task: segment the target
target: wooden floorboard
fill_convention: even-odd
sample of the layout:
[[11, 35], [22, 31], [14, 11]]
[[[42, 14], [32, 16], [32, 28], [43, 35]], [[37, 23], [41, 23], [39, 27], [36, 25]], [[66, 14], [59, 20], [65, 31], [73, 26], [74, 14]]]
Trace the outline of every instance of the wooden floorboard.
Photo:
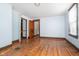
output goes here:
[[[24, 41], [23, 39], [21, 44], [17, 43], [19, 42], [13, 43], [12, 47], [9, 47], [4, 49], [0, 51], [0, 55], [3, 56], [79, 56], [79, 51], [72, 45], [64, 39], [60, 38], [62, 39], [48, 38], [34, 38], [32, 41], [28, 40], [25, 39]], [[20, 47], [21, 48], [19, 48], [16, 47]], [[14, 48], [18, 48], [17, 49], [16, 49]]]

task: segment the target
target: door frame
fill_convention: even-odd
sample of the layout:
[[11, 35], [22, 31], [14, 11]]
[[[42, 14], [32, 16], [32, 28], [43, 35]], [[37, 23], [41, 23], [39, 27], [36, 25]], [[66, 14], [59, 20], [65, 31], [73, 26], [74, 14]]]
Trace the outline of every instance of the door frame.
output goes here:
[[[29, 39], [32, 39], [34, 37], [34, 20], [29, 20]], [[31, 29], [30, 29], [31, 27], [30, 25], [31, 25], [31, 22], [33, 22], [33, 25], [32, 25], [33, 26], [33, 35], [31, 37]], [[33, 37], [32, 37], [33, 36]]]
[[[21, 32], [20, 36], [21, 34], [21, 39], [24, 39], [22, 38], [27, 39], [27, 23], [27, 19], [25, 19], [21, 17]], [[23, 20], [25, 20], [26, 22], [26, 37], [23, 37]]]
[[40, 36], [40, 19], [36, 19], [35, 21], [34, 19], [34, 22], [38, 21], [39, 25], [39, 38]]

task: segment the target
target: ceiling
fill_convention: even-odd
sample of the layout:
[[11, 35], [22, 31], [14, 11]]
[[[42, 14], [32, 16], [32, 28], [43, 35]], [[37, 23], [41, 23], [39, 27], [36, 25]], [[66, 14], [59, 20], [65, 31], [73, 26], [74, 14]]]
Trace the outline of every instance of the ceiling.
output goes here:
[[35, 6], [34, 3], [12, 3], [13, 8], [26, 16], [35, 17], [41, 17], [54, 16], [64, 15], [69, 8], [72, 4], [73, 3], [40, 3], [40, 6]]

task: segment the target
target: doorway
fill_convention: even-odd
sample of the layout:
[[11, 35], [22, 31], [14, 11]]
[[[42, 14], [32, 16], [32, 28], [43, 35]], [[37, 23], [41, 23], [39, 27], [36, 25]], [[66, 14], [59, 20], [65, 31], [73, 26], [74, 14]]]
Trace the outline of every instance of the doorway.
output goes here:
[[35, 20], [34, 21], [34, 35], [35, 37], [40, 36], [40, 21], [41, 20], [37, 19]]
[[21, 18], [21, 39], [27, 39], [27, 19]]
[[40, 37], [40, 20], [38, 19], [34, 20], [29, 20], [29, 38], [31, 39], [37, 36]]
[[34, 20], [29, 20], [29, 39], [32, 39], [34, 36]]

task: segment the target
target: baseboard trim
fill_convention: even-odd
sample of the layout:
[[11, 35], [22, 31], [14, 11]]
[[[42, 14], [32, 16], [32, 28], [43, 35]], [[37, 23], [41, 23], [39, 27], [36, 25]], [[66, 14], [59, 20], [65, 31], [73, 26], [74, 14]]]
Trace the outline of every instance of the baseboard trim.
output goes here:
[[11, 47], [13, 46], [11, 45], [16, 42], [19, 42], [19, 40], [14, 40], [16, 41], [12, 41], [12, 44], [6, 46], [1, 48], [0, 49], [1, 50]]
[[40, 38], [44, 38], [53, 39], [64, 39], [73, 46], [79, 51], [79, 48], [77, 47], [65, 38], [55, 37], [46, 37], [40, 36]]
[[34, 37], [39, 36], [39, 34], [35, 35], [34, 36]]
[[19, 41], [19, 39], [17, 40], [12, 41], [12, 43], [20, 42]]
[[8, 45], [4, 47], [0, 48], [0, 51], [7, 48], [12, 47], [12, 44]]
[[64, 39], [66, 38], [60, 37], [46, 37], [40, 36], [40, 38], [45, 38], [56, 39]]
[[[65, 38], [55, 37], [39, 37], [41, 38], [45, 38], [56, 39], [64, 39], [73, 46], [79, 51], [79, 48], [77, 47]], [[12, 44], [11, 44], [9, 45], [8, 45], [4, 47], [0, 48], [0, 50], [6, 49], [7, 48], [12, 47]], [[19, 42], [18, 41], [20, 40], [16, 40], [11, 43]]]
[[77, 47], [65, 38], [65, 40], [73, 46], [79, 51], [79, 48]]

